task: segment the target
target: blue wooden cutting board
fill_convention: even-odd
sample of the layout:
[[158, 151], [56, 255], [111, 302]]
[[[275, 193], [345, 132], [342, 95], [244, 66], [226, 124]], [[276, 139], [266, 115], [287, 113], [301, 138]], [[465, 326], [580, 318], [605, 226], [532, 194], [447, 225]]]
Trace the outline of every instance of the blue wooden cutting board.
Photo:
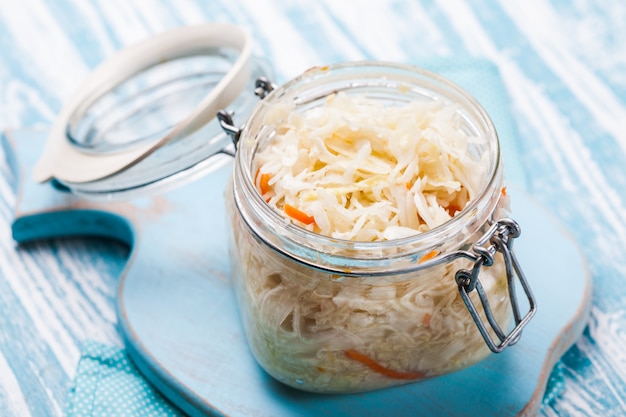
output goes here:
[[591, 295], [590, 284], [584, 261], [575, 243], [550, 215], [519, 189], [510, 186], [514, 217], [522, 225], [522, 235], [516, 242], [516, 251], [537, 298], [538, 312], [527, 328], [518, 344], [466, 370], [423, 382], [363, 394], [327, 395], [303, 393], [282, 385], [271, 378], [254, 361], [246, 344], [229, 278], [223, 193], [231, 167], [228, 160], [210, 174], [194, 182], [163, 194], [117, 203], [94, 203], [31, 181], [29, 175], [45, 140], [45, 132], [19, 131], [5, 135], [13, 143], [14, 153], [8, 158], [19, 174], [19, 194], [13, 231], [14, 238], [19, 242], [63, 236], [101, 236], [126, 242], [132, 249], [118, 289], [118, 318], [128, 352], [144, 375], [168, 398], [191, 415], [212, 414], [234, 416], [392, 416], [412, 415], [493, 416], [534, 415], [539, 409], [549, 375], [555, 363], [582, 332], [589, 314]]

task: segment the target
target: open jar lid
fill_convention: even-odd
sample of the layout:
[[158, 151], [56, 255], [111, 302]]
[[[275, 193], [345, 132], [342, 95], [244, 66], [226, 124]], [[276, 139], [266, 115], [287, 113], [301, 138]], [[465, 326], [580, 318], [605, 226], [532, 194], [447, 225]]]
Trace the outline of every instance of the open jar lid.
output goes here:
[[97, 199], [115, 199], [188, 181], [213, 169], [219, 162], [219, 155], [232, 153], [232, 145], [215, 116], [220, 109], [231, 108], [238, 120], [245, 121], [258, 100], [254, 95], [254, 79], [271, 75], [267, 64], [251, 56], [252, 42], [249, 34], [237, 26], [213, 23], [179, 28], [160, 34], [120, 51], [93, 71], [64, 106], [53, 125], [44, 151], [34, 170], [34, 179], [39, 182], [53, 180], [54, 184], [80, 195]]

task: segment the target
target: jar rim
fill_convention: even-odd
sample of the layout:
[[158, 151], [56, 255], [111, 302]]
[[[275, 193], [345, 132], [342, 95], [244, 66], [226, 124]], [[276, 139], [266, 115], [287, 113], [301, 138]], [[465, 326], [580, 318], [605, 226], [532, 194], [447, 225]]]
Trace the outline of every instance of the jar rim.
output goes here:
[[[235, 177], [241, 180], [247, 198], [264, 221], [272, 224], [273, 232], [298, 242], [305, 243], [312, 249], [326, 254], [323, 248], [328, 245], [354, 253], [357, 259], [375, 260], [390, 257], [386, 250], [402, 248], [419, 248], [419, 252], [427, 252], [438, 246], [442, 240], [461, 231], [481, 212], [486, 211], [482, 207], [495, 190], [500, 191], [498, 185], [502, 180], [502, 161], [498, 136], [494, 124], [486, 111], [475, 98], [464, 89], [448, 79], [426, 69], [412, 65], [380, 61], [351, 61], [320, 67], [314, 67], [275, 89], [257, 105], [243, 129], [235, 162]], [[262, 198], [254, 186], [254, 176], [252, 172], [252, 165], [258, 144], [253, 122], [261, 117], [268, 106], [281, 100], [298, 98], [294, 94], [300, 89], [315, 83], [319, 84], [332, 78], [333, 74], [340, 74], [340, 80], [349, 80], [350, 74], [346, 72], [355, 70], [373, 74], [378, 73], [379, 79], [404, 81], [421, 79], [440, 86], [459, 98], [475, 112], [490, 142], [491, 161], [490, 166], [485, 175], [486, 180], [477, 194], [463, 209], [446, 222], [427, 231], [402, 238], [378, 241], [358, 241], [334, 238], [313, 232], [294, 224], [272, 209]], [[482, 226], [496, 208], [497, 200], [490, 203], [485, 218], [476, 228]], [[408, 252], [400, 251], [396, 257], [404, 257], [409, 254], [413, 254], [417, 251], [413, 249]], [[371, 252], [387, 253], [382, 257], [371, 257]], [[248, 226], [254, 229], [249, 218], [241, 213]], [[257, 235], [264, 240], [258, 231], [254, 230]], [[240, 204], [235, 204], [242, 212]]]

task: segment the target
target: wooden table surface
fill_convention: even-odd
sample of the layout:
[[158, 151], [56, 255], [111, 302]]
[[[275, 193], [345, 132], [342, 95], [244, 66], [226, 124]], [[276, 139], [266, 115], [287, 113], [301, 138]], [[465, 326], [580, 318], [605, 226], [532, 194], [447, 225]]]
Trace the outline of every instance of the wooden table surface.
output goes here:
[[[209, 21], [232, 22], [249, 28], [255, 40], [255, 54], [272, 62], [278, 83], [286, 81], [312, 66], [350, 60], [371, 59], [413, 63], [440, 57], [470, 56], [487, 58], [497, 66], [504, 81], [519, 134], [515, 157], [525, 171], [523, 182], [530, 194], [562, 221], [582, 247], [595, 286], [590, 323], [579, 341], [562, 358], [566, 386], [560, 396], [540, 413], [549, 416], [626, 416], [626, 219], [626, 3], [622, 0], [591, 1], [534, 0], [525, 2], [491, 1], [360, 1], [323, 0], [316, 2], [289, 0], [140, 1], [112, 0], [1, 0], [0, 5], [0, 130], [49, 127], [64, 101], [90, 69], [121, 48], [167, 28]], [[92, 239], [64, 239], [16, 246], [10, 232], [16, 198], [14, 173], [0, 154], [0, 416], [61, 416], [80, 354], [79, 344], [86, 339], [122, 346], [115, 311], [115, 289], [128, 249], [118, 244]]]

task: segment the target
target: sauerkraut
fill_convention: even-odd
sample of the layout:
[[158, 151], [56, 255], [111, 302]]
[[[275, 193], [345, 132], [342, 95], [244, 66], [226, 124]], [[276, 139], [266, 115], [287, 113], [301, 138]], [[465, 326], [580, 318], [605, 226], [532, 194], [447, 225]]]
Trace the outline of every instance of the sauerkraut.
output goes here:
[[[466, 259], [434, 265], [413, 272], [384, 277], [343, 276], [312, 268], [278, 252], [252, 231], [234, 203], [235, 195], [227, 195], [232, 231], [230, 249], [232, 272], [246, 333], [253, 354], [265, 370], [284, 383], [303, 390], [319, 392], [357, 392], [426, 379], [470, 366], [486, 356], [489, 351], [458, 293], [455, 272], [472, 266]], [[291, 106], [277, 104], [268, 111], [263, 122], [274, 129], [274, 137], [257, 152], [253, 165], [255, 186], [269, 206], [290, 222], [331, 239], [374, 242], [389, 241], [423, 233], [452, 219], [478, 194], [487, 181], [482, 155], [472, 151], [472, 145], [485, 139], [467, 135], [460, 126], [458, 106], [436, 102], [412, 102], [402, 105], [383, 105], [373, 99], [337, 94], [329, 96], [323, 105], [296, 112]], [[498, 323], [507, 323], [510, 313], [505, 272], [501, 257], [497, 257], [494, 266], [481, 270], [480, 278]], [[414, 261], [420, 263], [439, 254], [435, 250]], [[478, 230], [474, 239], [485, 231]]]
[[468, 136], [460, 127], [460, 118], [457, 105], [447, 105], [435, 101], [425, 102], [413, 101], [403, 105], [385, 106], [379, 101], [340, 93], [328, 96], [325, 104], [302, 113], [293, 111], [289, 105], [278, 106], [266, 116], [266, 123], [277, 125], [276, 135], [270, 145], [258, 153], [255, 159], [258, 169], [255, 180], [261, 193], [270, 206], [305, 228], [333, 238], [362, 241], [393, 240], [429, 230], [447, 221], [462, 209], [479, 192], [485, 176], [485, 164], [469, 152], [470, 143], [485, 139]]

